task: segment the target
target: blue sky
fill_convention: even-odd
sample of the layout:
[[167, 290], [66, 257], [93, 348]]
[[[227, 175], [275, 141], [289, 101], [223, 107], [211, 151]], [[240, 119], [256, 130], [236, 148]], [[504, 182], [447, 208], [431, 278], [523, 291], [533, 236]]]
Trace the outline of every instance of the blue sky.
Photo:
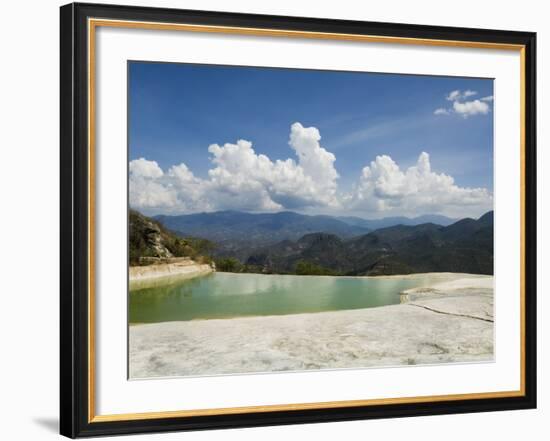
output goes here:
[[[225, 167], [223, 160], [213, 163], [209, 145], [235, 144], [239, 140], [251, 141], [254, 154], [267, 156], [272, 163], [292, 159], [299, 162], [297, 149], [289, 145], [290, 126], [297, 121], [304, 128], [315, 127], [321, 136], [314, 154], [321, 148], [334, 155], [333, 168], [337, 171], [336, 189], [330, 188], [340, 201], [337, 206], [308, 195], [292, 204], [292, 208], [304, 212], [351, 212], [376, 218], [383, 214], [425, 214], [427, 209], [445, 213], [460, 212], [459, 208], [445, 209], [434, 203], [415, 208], [409, 193], [402, 191], [398, 196], [409, 200], [398, 204], [391, 201], [396, 192], [373, 189], [373, 196], [387, 200], [388, 204], [342, 204], [356, 191], [364, 169], [379, 156], [388, 156], [405, 175], [408, 168], [416, 165], [422, 152], [428, 152], [431, 171], [453, 177], [455, 186], [461, 189], [485, 189], [492, 200], [493, 182], [493, 80], [444, 77], [202, 65], [132, 62], [129, 66], [129, 160], [154, 161], [162, 172], [162, 177], [156, 176], [166, 188], [170, 167], [183, 163], [198, 181], [210, 181], [209, 170]], [[150, 212], [189, 212], [202, 207], [200, 203], [187, 203], [176, 196], [161, 203], [144, 197], [133, 205]], [[248, 205], [237, 199], [234, 207], [209, 202], [206, 209], [231, 208], [261, 211], [288, 208], [279, 188], [275, 189], [258, 177], [274, 204]], [[468, 194], [464, 193], [473, 216], [491, 204], [486, 200], [476, 209]], [[152, 191], [145, 185], [131, 185], [131, 191]], [[315, 181], [315, 167], [311, 166], [309, 172]], [[385, 172], [377, 167], [376, 173]]]

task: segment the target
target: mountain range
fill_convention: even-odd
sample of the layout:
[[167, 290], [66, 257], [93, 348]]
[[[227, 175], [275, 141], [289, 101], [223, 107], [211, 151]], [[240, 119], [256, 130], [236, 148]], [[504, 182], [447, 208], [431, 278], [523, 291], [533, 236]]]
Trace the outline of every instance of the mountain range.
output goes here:
[[379, 219], [367, 219], [351, 216], [344, 217], [342, 216], [336, 218], [350, 225], [364, 227], [373, 230], [389, 227], [396, 225], [417, 225], [427, 223], [432, 223], [444, 226], [447, 226], [457, 221], [457, 219], [452, 219], [442, 215], [431, 214], [410, 218], [402, 216], [396, 217], [387, 217]]
[[225, 251], [236, 251], [243, 248], [255, 247], [274, 244], [283, 240], [297, 240], [306, 234], [322, 232], [335, 235], [342, 239], [363, 235], [377, 229], [397, 225], [417, 225], [429, 222], [445, 226], [456, 221], [440, 215], [428, 215], [415, 218], [395, 217], [372, 220], [355, 217], [335, 217], [323, 215], [305, 215], [287, 211], [275, 213], [248, 213], [236, 211], [219, 211], [215, 212], [173, 216], [163, 215], [155, 216], [155, 219], [161, 223], [167, 228], [183, 236], [193, 236], [200, 237], [214, 241]]
[[262, 272], [281, 273], [293, 273], [298, 264], [306, 262], [316, 268], [329, 271], [334, 274], [347, 275], [383, 275], [428, 272], [459, 272], [485, 274], [493, 274], [493, 212], [491, 211], [476, 220], [467, 218], [446, 226], [429, 223], [417, 225], [400, 225], [379, 229], [364, 235], [347, 239], [343, 239], [333, 234], [323, 233], [308, 234], [296, 241], [285, 240], [273, 245], [258, 249], [249, 256], [245, 264]]
[[427, 215], [415, 218], [396, 217], [373, 220], [351, 217], [312, 216], [289, 212], [255, 214], [235, 211], [217, 212], [175, 216], [158, 215], [155, 220], [180, 237], [207, 239], [215, 244], [211, 254], [221, 262], [225, 258], [224, 267], [240, 272], [358, 275], [382, 275], [427, 272], [462, 272], [484, 274], [493, 274], [493, 211], [489, 212], [477, 219], [464, 218], [458, 221], [439, 215]]

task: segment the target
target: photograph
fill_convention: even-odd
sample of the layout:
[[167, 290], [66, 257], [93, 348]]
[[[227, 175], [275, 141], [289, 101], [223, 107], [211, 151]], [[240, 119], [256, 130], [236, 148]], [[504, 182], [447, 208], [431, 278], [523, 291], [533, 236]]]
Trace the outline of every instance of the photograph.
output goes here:
[[127, 114], [128, 128], [128, 379], [400, 367], [414, 370], [416, 365], [493, 362], [495, 354], [494, 273], [493, 199], [494, 195], [494, 78], [163, 62], [128, 60]]
[[[52, 57], [59, 88], [40, 88], [58, 95], [60, 112], [41, 112], [41, 116], [59, 120], [59, 153], [55, 158], [59, 171], [59, 206], [55, 215], [44, 216], [45, 198], [33, 196], [44, 181], [33, 179], [29, 197], [19, 198], [14, 220], [48, 218], [59, 227], [59, 272], [51, 271], [40, 261], [37, 271], [20, 266], [41, 285], [40, 270], [59, 281], [58, 316], [41, 307], [34, 312], [59, 324], [59, 352], [47, 350], [42, 326], [30, 326], [28, 345], [55, 355], [59, 382], [59, 433], [70, 438], [192, 431], [232, 429], [225, 433], [264, 433], [262, 426], [304, 425], [306, 439], [315, 437], [312, 423], [324, 423], [319, 436], [324, 439], [327, 427], [368, 423], [380, 439], [397, 422], [420, 416], [426, 425], [447, 414], [437, 430], [420, 430], [421, 435], [448, 433], [448, 419], [483, 411], [476, 432], [493, 439], [495, 432], [515, 435], [524, 424], [491, 424], [492, 412], [537, 408], [537, 286], [543, 241], [537, 239], [537, 59], [539, 15], [516, 10], [513, 24], [489, 7], [477, 5], [475, 21], [469, 12], [418, 8], [410, 15], [376, 15], [388, 5], [317, 10], [246, 7], [221, 10], [152, 4], [132, 5], [72, 3], [59, 7], [59, 57]], [[35, 166], [50, 174], [52, 167], [24, 146], [24, 161], [12, 163]], [[5, 233], [22, 243], [6, 248], [6, 255], [29, 248], [9, 228]], [[471, 435], [471, 424], [457, 425], [453, 433], [460, 440]], [[36, 383], [51, 375], [29, 371], [25, 378]], [[408, 424], [392, 438], [408, 437], [412, 426]], [[20, 134], [46, 133], [43, 128], [16, 131]], [[31, 143], [41, 153], [45, 140]], [[27, 205], [34, 215], [20, 215]]]

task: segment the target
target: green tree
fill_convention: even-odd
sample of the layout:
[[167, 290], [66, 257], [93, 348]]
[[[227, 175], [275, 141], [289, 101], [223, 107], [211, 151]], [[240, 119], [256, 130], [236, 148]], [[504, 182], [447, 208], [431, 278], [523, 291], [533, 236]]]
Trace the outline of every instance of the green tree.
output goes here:
[[217, 271], [226, 272], [242, 272], [243, 266], [236, 258], [230, 257], [228, 258], [221, 258], [215, 260], [216, 268]]
[[301, 260], [296, 263], [295, 270], [296, 275], [334, 275], [335, 272], [327, 268], [321, 266], [314, 263], [303, 260]]

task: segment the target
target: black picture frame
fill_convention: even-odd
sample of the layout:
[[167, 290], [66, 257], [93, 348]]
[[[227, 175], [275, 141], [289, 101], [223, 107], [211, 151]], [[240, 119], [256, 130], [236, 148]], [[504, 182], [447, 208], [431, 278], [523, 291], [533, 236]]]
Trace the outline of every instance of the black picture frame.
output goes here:
[[[228, 428], [413, 416], [536, 408], [536, 33], [524, 32], [338, 20], [124, 6], [73, 3], [60, 8], [60, 202], [60, 427], [60, 433], [68, 438], [137, 433]], [[89, 324], [88, 279], [89, 275], [88, 248], [89, 215], [88, 210], [89, 181], [88, 146], [88, 57], [87, 20], [91, 18], [167, 23], [177, 23], [359, 35], [370, 35], [446, 41], [474, 42], [521, 45], [524, 51], [524, 150], [525, 156], [524, 233], [524, 394], [519, 396], [357, 406], [177, 417], [108, 421], [92, 420], [89, 407]]]

